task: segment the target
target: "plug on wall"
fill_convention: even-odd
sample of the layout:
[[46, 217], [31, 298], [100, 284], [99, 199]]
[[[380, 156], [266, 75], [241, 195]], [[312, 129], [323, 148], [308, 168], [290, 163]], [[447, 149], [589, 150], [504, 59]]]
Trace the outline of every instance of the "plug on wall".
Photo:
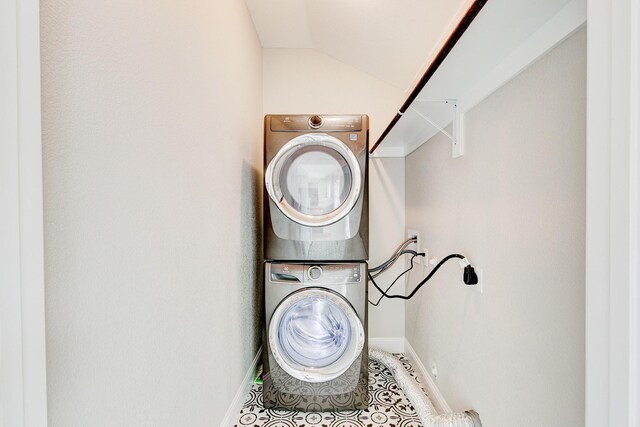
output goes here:
[[482, 270], [476, 268], [472, 265], [469, 262], [465, 257], [458, 262], [460, 266], [463, 270], [463, 281], [467, 286], [472, 288], [478, 292], [482, 294], [483, 293], [482, 284]]
[[473, 266], [469, 264], [464, 267], [463, 280], [466, 285], [477, 285], [478, 283], [478, 277], [475, 270]]

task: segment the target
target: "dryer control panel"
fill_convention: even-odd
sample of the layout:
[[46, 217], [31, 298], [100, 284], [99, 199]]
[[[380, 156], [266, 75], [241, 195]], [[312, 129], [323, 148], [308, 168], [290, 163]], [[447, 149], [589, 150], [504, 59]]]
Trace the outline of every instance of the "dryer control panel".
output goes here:
[[320, 264], [285, 264], [271, 263], [270, 268], [270, 282], [290, 283], [331, 284], [361, 283], [366, 270], [366, 264], [362, 263]]
[[279, 132], [302, 131], [308, 131], [343, 132], [358, 132], [362, 130], [362, 116], [356, 115], [271, 115], [270, 127], [271, 131]]

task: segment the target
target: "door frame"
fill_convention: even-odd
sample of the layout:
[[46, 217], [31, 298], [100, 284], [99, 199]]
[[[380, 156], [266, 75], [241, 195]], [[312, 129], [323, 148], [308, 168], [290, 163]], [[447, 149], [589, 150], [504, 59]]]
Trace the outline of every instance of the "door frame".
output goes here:
[[43, 227], [42, 169], [41, 150], [39, 1], [35, 0], [0, 0], [0, 240], [0, 406], [0, 424], [11, 426], [47, 426], [47, 411], [44, 300]]
[[640, 232], [640, 151], [639, 146], [640, 106], [640, 0], [588, 0], [587, 17], [587, 168], [586, 255], [586, 427], [619, 426], [640, 426], [640, 282], [638, 273]]
[[[640, 198], [639, 110], [640, 8], [638, 0], [588, 0], [587, 161], [586, 292], [586, 427], [640, 425], [640, 292], [639, 286]], [[47, 425], [44, 298], [42, 176], [40, 119], [39, 3], [35, 0], [1, 0], [0, 5], [0, 198], [0, 317], [1, 390], [2, 422], [7, 425], [28, 426]]]

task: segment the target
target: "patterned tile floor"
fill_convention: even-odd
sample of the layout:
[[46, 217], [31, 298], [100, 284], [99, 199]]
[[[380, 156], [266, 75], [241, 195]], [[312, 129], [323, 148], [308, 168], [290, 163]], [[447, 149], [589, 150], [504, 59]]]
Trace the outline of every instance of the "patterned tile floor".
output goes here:
[[[344, 412], [298, 412], [264, 409], [262, 405], [262, 385], [254, 385], [234, 427], [381, 427], [421, 427], [420, 423], [413, 408], [395, 381], [389, 370], [377, 362], [369, 360], [369, 407], [364, 410], [360, 410]], [[419, 381], [414, 370], [404, 354], [393, 354], [401, 361], [412, 377]]]

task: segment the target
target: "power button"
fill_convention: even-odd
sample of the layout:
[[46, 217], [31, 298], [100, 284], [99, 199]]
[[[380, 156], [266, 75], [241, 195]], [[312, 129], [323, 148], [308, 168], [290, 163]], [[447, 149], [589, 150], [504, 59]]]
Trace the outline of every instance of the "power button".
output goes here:
[[317, 280], [321, 277], [322, 273], [322, 268], [318, 266], [311, 266], [308, 270], [308, 275], [311, 280]]
[[314, 129], [317, 129], [321, 127], [323, 123], [323, 120], [321, 116], [316, 116], [318, 115], [310, 117], [308, 122], [310, 127]]

